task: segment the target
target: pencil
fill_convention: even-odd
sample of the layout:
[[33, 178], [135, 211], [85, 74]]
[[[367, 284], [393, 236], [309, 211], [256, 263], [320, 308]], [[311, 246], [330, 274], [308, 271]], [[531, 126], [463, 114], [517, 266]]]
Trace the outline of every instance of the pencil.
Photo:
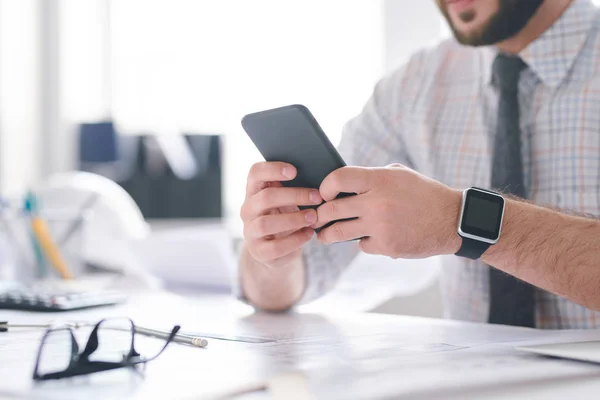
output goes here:
[[54, 267], [62, 278], [68, 280], [72, 279], [73, 277], [66, 263], [63, 258], [59, 249], [52, 239], [46, 222], [38, 215], [39, 208], [38, 200], [34, 193], [30, 191], [25, 195], [25, 210], [29, 215], [31, 219], [31, 228], [33, 235], [37, 241], [47, 259]]
[[41, 218], [36, 216], [32, 216], [31, 224], [33, 232], [43, 251], [47, 258], [63, 279], [68, 280], [72, 279], [73, 277], [57, 246], [52, 240], [50, 236], [46, 222]]

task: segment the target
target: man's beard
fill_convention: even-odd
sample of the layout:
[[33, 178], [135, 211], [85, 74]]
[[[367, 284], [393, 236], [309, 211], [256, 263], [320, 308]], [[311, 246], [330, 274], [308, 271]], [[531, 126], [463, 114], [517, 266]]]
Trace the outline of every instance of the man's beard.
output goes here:
[[[473, 46], [483, 46], [490, 45], [501, 42], [514, 36], [522, 30], [538, 9], [545, 0], [499, 0], [499, 9], [490, 19], [487, 23], [476, 31], [466, 34], [459, 32], [453, 24], [449, 15], [446, 7], [438, 0], [438, 4], [452, 31], [455, 37], [461, 44]], [[464, 11], [458, 17], [464, 22], [471, 22], [476, 16], [475, 12], [471, 11]]]

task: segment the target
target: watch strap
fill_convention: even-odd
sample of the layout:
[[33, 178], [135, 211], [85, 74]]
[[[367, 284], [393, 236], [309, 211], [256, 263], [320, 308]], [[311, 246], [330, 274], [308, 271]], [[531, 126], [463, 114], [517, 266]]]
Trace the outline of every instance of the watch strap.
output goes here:
[[456, 256], [468, 258], [474, 260], [479, 259], [492, 244], [468, 238], [462, 237], [462, 244], [460, 249], [455, 254]]

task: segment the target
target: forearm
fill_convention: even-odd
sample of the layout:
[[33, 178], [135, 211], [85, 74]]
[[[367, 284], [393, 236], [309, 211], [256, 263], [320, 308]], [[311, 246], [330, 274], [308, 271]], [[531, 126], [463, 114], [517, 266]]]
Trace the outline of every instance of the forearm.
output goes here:
[[570, 215], [524, 202], [513, 200], [507, 200], [501, 240], [482, 256], [483, 261], [495, 267], [546, 290], [567, 298], [591, 309], [600, 310], [600, 220]]
[[249, 303], [265, 311], [284, 311], [294, 306], [301, 298], [305, 288], [306, 282], [305, 271], [303, 261], [301, 255], [292, 259], [287, 265], [280, 267], [270, 267], [263, 264], [254, 259], [249, 253], [244, 245], [240, 258], [240, 276], [242, 291]]

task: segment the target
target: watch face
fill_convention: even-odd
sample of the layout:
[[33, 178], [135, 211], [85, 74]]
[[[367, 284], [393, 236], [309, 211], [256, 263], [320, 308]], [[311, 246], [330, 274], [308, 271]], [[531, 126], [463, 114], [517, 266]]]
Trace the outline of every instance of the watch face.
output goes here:
[[464, 204], [460, 226], [460, 231], [465, 234], [485, 239], [493, 242], [499, 239], [504, 208], [504, 199], [499, 195], [482, 191], [475, 189], [467, 189], [465, 197]]

